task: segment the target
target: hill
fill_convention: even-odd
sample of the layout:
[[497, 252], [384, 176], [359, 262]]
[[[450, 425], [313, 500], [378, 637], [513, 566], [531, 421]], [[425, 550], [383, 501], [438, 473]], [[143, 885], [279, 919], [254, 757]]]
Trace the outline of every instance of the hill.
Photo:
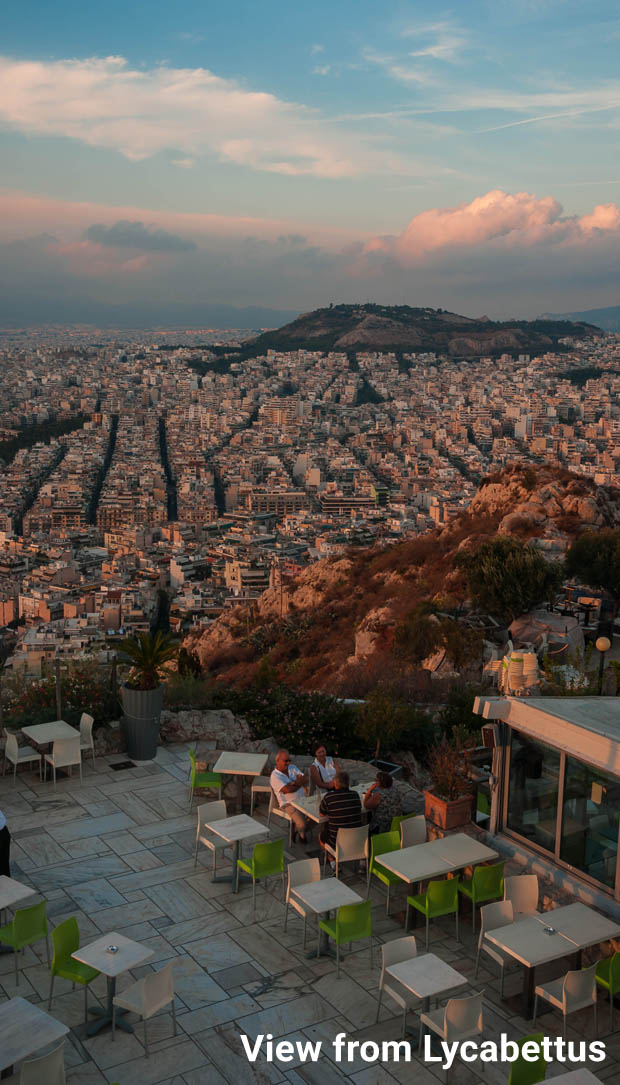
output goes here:
[[593, 325], [562, 320], [516, 320], [497, 322], [485, 318], [470, 318], [439, 309], [415, 308], [406, 305], [392, 306], [369, 303], [360, 305], [336, 305], [303, 314], [277, 330], [266, 332], [244, 345], [238, 357], [247, 358], [263, 354], [268, 350], [290, 351], [299, 349], [332, 351], [434, 352], [462, 358], [507, 353], [522, 353], [535, 354], [557, 349], [559, 340], [568, 337], [577, 338], [592, 337], [603, 333]]
[[582, 311], [578, 311], [561, 314], [544, 314], [539, 318], [542, 320], [558, 320], [581, 321], [589, 322], [608, 332], [616, 332], [620, 333], [620, 305]]

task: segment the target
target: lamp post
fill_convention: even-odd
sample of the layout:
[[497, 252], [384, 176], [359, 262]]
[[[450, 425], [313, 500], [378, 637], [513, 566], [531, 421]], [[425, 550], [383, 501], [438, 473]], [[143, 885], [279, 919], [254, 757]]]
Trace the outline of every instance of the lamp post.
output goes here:
[[611, 648], [611, 641], [606, 636], [602, 636], [597, 639], [595, 645], [600, 654], [598, 680], [598, 687], [597, 691], [598, 695], [602, 695], [603, 683], [603, 678], [605, 662], [605, 653]]

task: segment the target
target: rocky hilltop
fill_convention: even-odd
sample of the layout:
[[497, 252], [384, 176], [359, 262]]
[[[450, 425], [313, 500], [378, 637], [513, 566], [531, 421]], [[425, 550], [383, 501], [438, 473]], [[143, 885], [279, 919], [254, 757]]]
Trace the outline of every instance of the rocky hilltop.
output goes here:
[[289, 351], [299, 349], [330, 351], [434, 352], [457, 358], [517, 353], [538, 354], [557, 349], [562, 338], [588, 338], [603, 334], [592, 324], [562, 320], [540, 319], [534, 321], [516, 320], [495, 323], [486, 317], [472, 318], [438, 309], [369, 304], [335, 305], [304, 314], [279, 329], [264, 333], [243, 347], [238, 357], [252, 357], [270, 350]]
[[305, 689], [322, 689], [348, 696], [364, 693], [363, 684], [403, 669], [392, 653], [395, 628], [419, 605], [431, 599], [450, 609], [463, 608], [466, 592], [461, 573], [454, 568], [454, 558], [461, 549], [473, 549], [499, 533], [535, 542], [551, 557], [561, 557], [568, 544], [584, 528], [620, 527], [620, 493], [553, 466], [514, 466], [483, 480], [471, 506], [442, 529], [384, 548], [352, 550], [342, 558], [323, 560], [307, 568], [282, 597], [279, 587], [267, 590], [255, 604], [250, 617], [246, 608], [238, 608], [219, 617], [205, 633], [190, 636], [185, 645], [197, 653], [204, 667], [238, 682], [250, 681], [265, 664], [283, 680]]

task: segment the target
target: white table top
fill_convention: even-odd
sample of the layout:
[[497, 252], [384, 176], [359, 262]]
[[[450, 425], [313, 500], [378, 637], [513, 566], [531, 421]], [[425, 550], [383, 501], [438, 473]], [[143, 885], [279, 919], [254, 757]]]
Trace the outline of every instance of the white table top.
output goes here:
[[584, 948], [620, 935], [620, 925], [590, 908], [579, 902], [556, 908], [541, 914], [537, 917], [539, 922], [546, 926], [552, 926], [578, 948]]
[[232, 843], [260, 835], [266, 835], [268, 831], [267, 827], [244, 813], [219, 820], [205, 823], [205, 827], [228, 842]]
[[29, 1001], [20, 997], [14, 997], [0, 1005], [0, 1072], [68, 1034], [69, 1028], [57, 1019], [51, 1016]]
[[[96, 969], [105, 975], [113, 978], [126, 971], [145, 963], [152, 956], [154, 951], [148, 947], [124, 936], [116, 931], [102, 936], [95, 941], [75, 951], [72, 955], [75, 959]], [[107, 948], [112, 945], [118, 946], [118, 952], [114, 954], [110, 953]]]
[[364, 899], [347, 885], [337, 878], [329, 877], [324, 879], [299, 886], [290, 891], [311, 910], [320, 914], [345, 905], [360, 903]]
[[377, 861], [388, 870], [397, 875], [408, 884], [431, 878], [444, 876], [454, 869], [453, 865], [440, 855], [436, 847], [437, 841], [431, 841], [383, 854], [377, 857]]
[[[328, 821], [327, 816], [319, 814], [319, 807], [324, 796], [330, 792], [324, 790], [320, 790], [309, 796], [302, 795], [298, 797], [289, 799], [289, 804], [303, 813], [308, 817], [318, 823]], [[359, 795], [361, 801], [365, 792], [371, 784], [360, 783], [350, 788]]]
[[80, 732], [62, 720], [57, 720], [46, 723], [37, 725], [22, 727], [21, 729], [23, 734], [32, 741], [41, 744], [49, 743], [58, 740], [80, 737]]
[[602, 1080], [594, 1075], [591, 1071], [584, 1067], [566, 1073], [559, 1076], [548, 1079], [554, 1085], [602, 1085]]
[[36, 890], [20, 882], [3, 874], [0, 878], [0, 910], [10, 907], [28, 897], [37, 894]]
[[446, 963], [434, 953], [426, 953], [409, 960], [387, 967], [386, 973], [397, 980], [418, 998], [427, 998], [440, 994], [445, 991], [468, 984], [469, 980]]
[[497, 852], [464, 833], [458, 833], [433, 841], [437, 848], [437, 854], [452, 864], [454, 870], [473, 864], [499, 858]]
[[526, 966], [531, 967], [567, 956], [575, 953], [575, 944], [558, 932], [550, 935], [546, 934], [540, 916], [531, 916], [485, 934], [486, 939]]
[[229, 775], [249, 775], [254, 776], [261, 775], [268, 759], [268, 754], [223, 751], [211, 771], [218, 772]]

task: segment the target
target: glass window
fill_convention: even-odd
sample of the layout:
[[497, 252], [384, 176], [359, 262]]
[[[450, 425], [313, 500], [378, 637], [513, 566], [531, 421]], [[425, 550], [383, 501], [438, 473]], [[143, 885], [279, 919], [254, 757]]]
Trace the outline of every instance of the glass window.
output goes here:
[[582, 871], [606, 886], [613, 888], [615, 884], [620, 810], [620, 780], [567, 756], [566, 764], [560, 857], [563, 861]]
[[511, 735], [507, 827], [553, 853], [555, 848], [560, 766], [560, 753], [520, 732], [512, 730]]

